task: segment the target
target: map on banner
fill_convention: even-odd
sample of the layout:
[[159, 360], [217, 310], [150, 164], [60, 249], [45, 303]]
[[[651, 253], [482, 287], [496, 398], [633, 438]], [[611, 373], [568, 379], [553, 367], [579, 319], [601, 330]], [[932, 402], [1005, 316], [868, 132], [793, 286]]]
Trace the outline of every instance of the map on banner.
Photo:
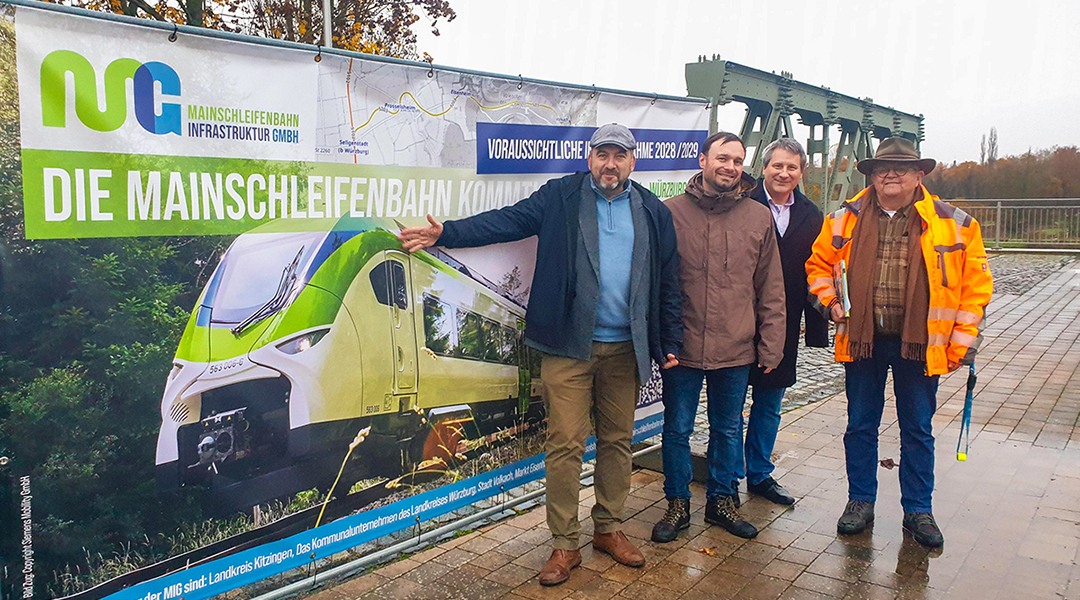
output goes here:
[[539, 125], [596, 125], [596, 102], [589, 92], [560, 87], [517, 82], [462, 73], [440, 71], [428, 76], [429, 70], [329, 56], [320, 64], [318, 122], [315, 133], [316, 158], [324, 161], [426, 167], [468, 168], [476, 166], [476, 123], [491, 123]]

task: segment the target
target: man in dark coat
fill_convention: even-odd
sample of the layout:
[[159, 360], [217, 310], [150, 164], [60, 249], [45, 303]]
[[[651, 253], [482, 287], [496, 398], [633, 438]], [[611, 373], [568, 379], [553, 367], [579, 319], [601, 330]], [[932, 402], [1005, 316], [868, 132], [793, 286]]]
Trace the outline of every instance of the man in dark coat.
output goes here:
[[541, 371], [548, 424], [546, 446], [547, 520], [553, 539], [553, 553], [539, 575], [541, 585], [556, 585], [569, 579], [570, 571], [580, 564], [579, 481], [591, 415], [595, 416], [596, 462], [593, 547], [627, 566], [642, 567], [646, 559], [621, 531], [622, 513], [630, 485], [634, 416], [640, 385], [650, 378], [652, 357], [664, 370], [677, 365], [683, 337], [676, 234], [669, 209], [647, 189], [629, 179], [635, 164], [636, 141], [629, 129], [616, 123], [599, 127], [592, 137], [587, 172], [551, 180], [528, 198], [513, 205], [459, 220], [440, 223], [428, 215], [429, 227], [403, 228], [399, 237], [409, 252], [437, 244], [449, 248], [474, 247], [538, 236], [536, 264], [526, 316], [525, 344], [544, 353]]
[[752, 402], [744, 449], [748, 491], [781, 505], [792, 505], [796, 499], [771, 477], [774, 467], [771, 457], [780, 421], [781, 401], [785, 392], [796, 380], [796, 364], [802, 320], [805, 313], [806, 345], [810, 347], [828, 347], [828, 323], [812, 305], [806, 281], [805, 261], [810, 257], [812, 245], [822, 228], [823, 214], [797, 187], [808, 165], [807, 155], [801, 145], [792, 138], [783, 138], [768, 145], [763, 151], [764, 167], [761, 184], [753, 190], [750, 197], [770, 209], [776, 229], [786, 293], [786, 339], [783, 358], [778, 367], [769, 373], [757, 366], [751, 370]]

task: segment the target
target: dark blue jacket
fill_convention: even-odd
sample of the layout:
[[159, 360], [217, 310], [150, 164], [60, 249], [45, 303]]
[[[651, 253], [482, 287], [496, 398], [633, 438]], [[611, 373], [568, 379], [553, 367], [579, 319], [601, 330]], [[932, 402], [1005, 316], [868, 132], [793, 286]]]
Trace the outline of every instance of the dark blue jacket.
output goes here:
[[[756, 366], [751, 369], [750, 384], [762, 387], [789, 387], [796, 382], [796, 365], [803, 319], [805, 314], [805, 339], [807, 347], [828, 347], [828, 323], [814, 307], [808, 288], [805, 264], [811, 253], [811, 247], [821, 230], [824, 217], [821, 210], [797, 188], [794, 192], [795, 200], [790, 212], [789, 224], [784, 236], [777, 235], [786, 292], [787, 333], [783, 359], [778, 367], [768, 374]], [[759, 180], [759, 184], [750, 194], [751, 198], [768, 207], [767, 197], [763, 182]]]
[[[567, 346], [568, 319], [575, 293], [577, 240], [580, 235], [578, 217], [584, 179], [589, 173], [583, 172], [551, 180], [527, 198], [513, 205], [460, 220], [446, 222], [438, 244], [448, 248], [471, 247], [520, 240], [534, 235], [538, 236], [536, 263], [526, 317], [525, 337], [549, 348], [563, 348]], [[649, 222], [650, 264], [650, 292], [648, 318], [648, 344], [650, 357], [664, 363], [667, 353], [678, 356], [683, 340], [677, 242], [670, 212], [656, 196], [639, 184], [633, 183], [642, 198]]]

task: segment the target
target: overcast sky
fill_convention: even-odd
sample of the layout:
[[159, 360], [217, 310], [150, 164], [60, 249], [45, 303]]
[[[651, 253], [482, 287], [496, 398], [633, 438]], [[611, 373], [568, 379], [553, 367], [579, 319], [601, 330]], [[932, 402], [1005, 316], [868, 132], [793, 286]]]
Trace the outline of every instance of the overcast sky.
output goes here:
[[979, 159], [980, 137], [996, 125], [1001, 156], [1057, 146], [1080, 145], [1080, 23], [1080, 3], [1075, 0], [1016, 2], [957, 0], [890, 2], [875, 0], [759, 0], [755, 2], [668, 0], [548, 0], [540, 2], [512, 0], [449, 0], [458, 15], [454, 22], [440, 24], [441, 37], [432, 37], [420, 22], [419, 50], [431, 53], [438, 64], [555, 81], [685, 96], [684, 64], [717, 52], [724, 59], [767, 71], [791, 71], [795, 79], [857, 97], [871, 97], [878, 104], [925, 116], [926, 137], [922, 154], [947, 162]]

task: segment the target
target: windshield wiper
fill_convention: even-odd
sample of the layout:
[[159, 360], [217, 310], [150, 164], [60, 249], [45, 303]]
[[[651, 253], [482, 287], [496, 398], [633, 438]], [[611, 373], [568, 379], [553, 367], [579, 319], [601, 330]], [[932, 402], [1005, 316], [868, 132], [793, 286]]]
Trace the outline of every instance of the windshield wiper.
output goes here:
[[302, 246], [290, 264], [284, 269], [277, 289], [273, 297], [265, 304], [230, 330], [235, 336], [239, 336], [245, 329], [255, 323], [271, 316], [283, 308], [296, 281], [296, 271], [305, 247]]

